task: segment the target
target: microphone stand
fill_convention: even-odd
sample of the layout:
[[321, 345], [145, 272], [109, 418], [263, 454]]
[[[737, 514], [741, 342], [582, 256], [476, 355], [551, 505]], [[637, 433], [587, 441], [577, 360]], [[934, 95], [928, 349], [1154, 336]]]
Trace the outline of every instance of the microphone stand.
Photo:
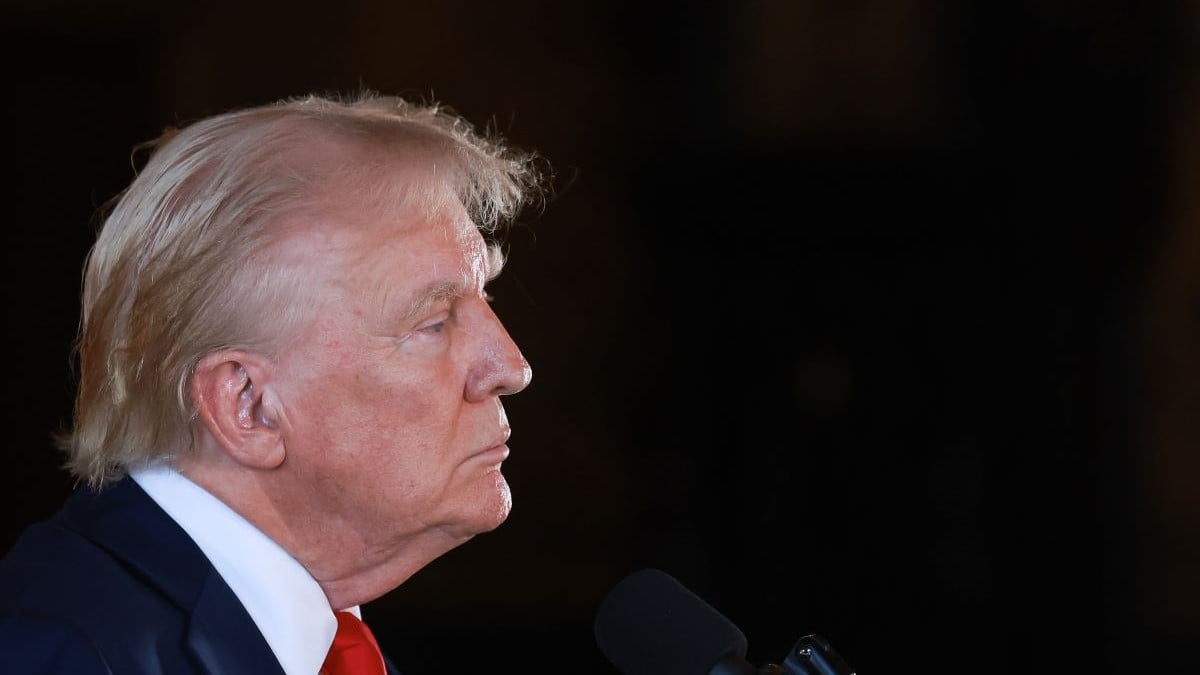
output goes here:
[[789, 675], [855, 675], [854, 671], [845, 663], [828, 642], [822, 636], [813, 634], [805, 636], [799, 639], [790, 652], [784, 662], [782, 673]]
[[711, 668], [708, 675], [856, 675], [854, 671], [846, 664], [823, 637], [814, 634], [802, 637], [794, 645], [782, 665], [768, 663], [760, 668], [756, 668], [741, 658], [732, 656], [722, 660]]

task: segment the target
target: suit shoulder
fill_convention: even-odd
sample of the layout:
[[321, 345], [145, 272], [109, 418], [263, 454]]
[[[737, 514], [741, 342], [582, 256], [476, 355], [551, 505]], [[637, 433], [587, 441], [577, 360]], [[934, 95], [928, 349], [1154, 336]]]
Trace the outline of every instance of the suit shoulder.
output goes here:
[[[27, 668], [21, 665], [11, 673], [106, 673], [109, 667], [113, 673], [191, 672], [195, 670], [184, 648], [189, 615], [139, 572], [88, 539], [52, 520], [28, 528], [0, 565], [0, 654], [18, 654], [23, 640], [36, 647]], [[83, 664], [77, 669], [56, 670], [58, 661], [35, 661], [52, 657], [59, 650], [63, 651], [62, 663]]]
[[52, 613], [56, 605], [64, 603], [69, 606], [114, 598], [126, 590], [122, 581], [130, 574], [105, 551], [79, 535], [50, 521], [32, 526], [25, 531], [11, 550], [0, 562], [0, 613], [23, 611], [44, 615]]
[[158, 633], [182, 633], [187, 614], [145, 579], [141, 574], [83, 536], [50, 521], [29, 527], [10, 552], [0, 562], [0, 615], [17, 614], [49, 618], [55, 617], [102, 644], [110, 644], [113, 639], [126, 634], [135, 626], [152, 627]]
[[112, 671], [101, 653], [82, 631], [58, 618], [42, 616], [34, 612], [7, 612], [0, 615], [0, 653], [5, 655], [5, 672], [25, 674], [64, 675], [112, 675]]

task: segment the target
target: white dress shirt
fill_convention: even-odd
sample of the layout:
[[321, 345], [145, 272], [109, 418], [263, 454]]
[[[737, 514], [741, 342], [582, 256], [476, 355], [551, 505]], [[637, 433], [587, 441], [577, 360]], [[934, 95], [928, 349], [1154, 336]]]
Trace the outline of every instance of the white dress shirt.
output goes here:
[[[287, 675], [314, 675], [321, 669], [337, 629], [337, 620], [322, 589], [302, 565], [279, 545], [217, 498], [170, 467], [160, 465], [132, 472], [131, 477], [195, 542], [247, 611]], [[358, 606], [346, 610], [361, 618]]]

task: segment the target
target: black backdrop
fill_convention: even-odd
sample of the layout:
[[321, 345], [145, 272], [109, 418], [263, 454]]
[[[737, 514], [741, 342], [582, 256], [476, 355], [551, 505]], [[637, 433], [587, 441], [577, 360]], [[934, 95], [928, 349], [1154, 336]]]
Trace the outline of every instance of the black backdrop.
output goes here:
[[405, 672], [614, 672], [591, 642], [591, 612], [610, 586], [633, 569], [653, 565], [673, 574], [743, 627], [754, 662], [778, 661], [801, 634], [823, 633], [859, 672], [1137, 672], [1197, 665], [1187, 647], [1200, 633], [1146, 615], [1146, 584], [1161, 564], [1145, 543], [1154, 511], [1141, 476], [1149, 470], [1141, 441], [1144, 288], [1168, 218], [1179, 149], [1175, 133], [1191, 78], [1191, 7], [1166, 3], [893, 1], [712, 3], [583, 2], [286, 4], [82, 2], [10, 2], [0, 12], [8, 142], [3, 257], [6, 469], [2, 474], [2, 551], [26, 523], [50, 515], [72, 487], [49, 440], [70, 415], [69, 345], [77, 322], [79, 273], [100, 205], [131, 179], [130, 149], [169, 124], [290, 95], [367, 88], [440, 101], [545, 157], [556, 168], [555, 193], [510, 234], [510, 265], [496, 288], [498, 310], [535, 368], [533, 387], [509, 401], [515, 510], [507, 524], [444, 557], [364, 612]]

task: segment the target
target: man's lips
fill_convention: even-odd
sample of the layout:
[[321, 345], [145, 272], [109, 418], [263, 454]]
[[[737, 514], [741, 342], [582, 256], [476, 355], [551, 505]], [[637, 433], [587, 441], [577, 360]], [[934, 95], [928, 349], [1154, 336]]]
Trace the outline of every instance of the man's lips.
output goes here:
[[508, 458], [510, 452], [506, 443], [511, 434], [511, 429], [505, 429], [501, 435], [491, 441], [488, 446], [477, 452], [471, 457], [499, 463]]
[[489, 448], [476, 454], [475, 458], [491, 462], [499, 463], [507, 459], [510, 453], [508, 446], [504, 444]]

